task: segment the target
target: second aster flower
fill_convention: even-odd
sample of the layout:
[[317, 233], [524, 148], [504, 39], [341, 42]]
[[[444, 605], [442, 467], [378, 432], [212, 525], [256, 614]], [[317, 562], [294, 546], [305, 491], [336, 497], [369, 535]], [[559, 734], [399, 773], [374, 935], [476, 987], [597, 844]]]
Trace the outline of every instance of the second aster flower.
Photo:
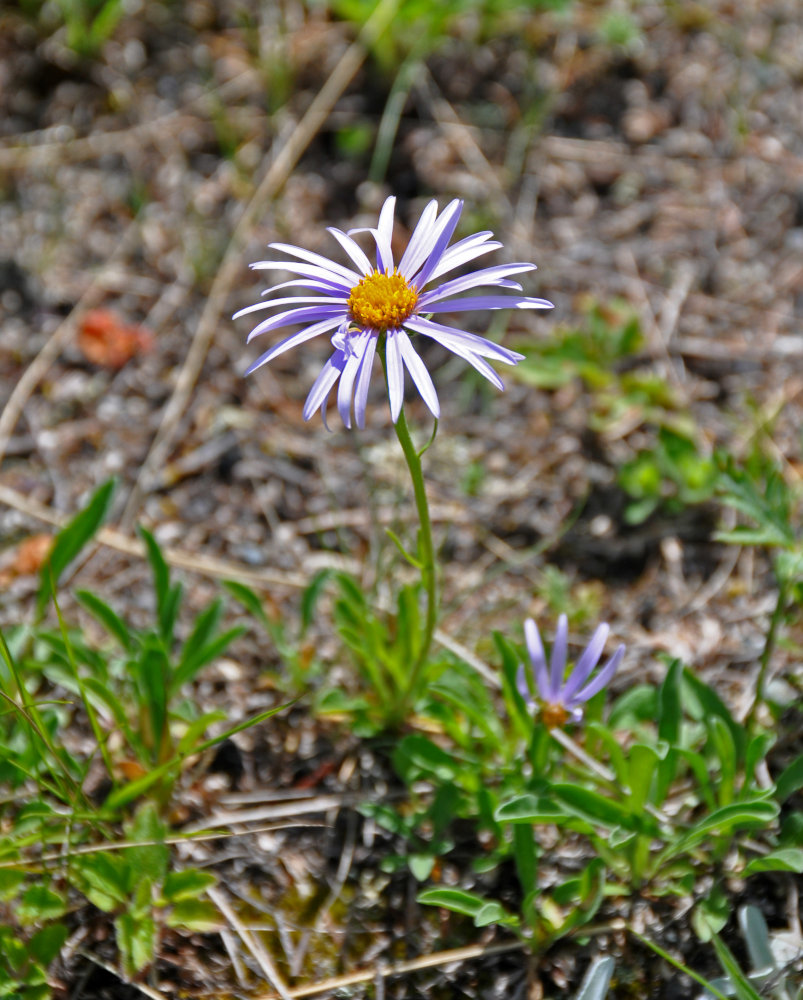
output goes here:
[[[320, 407], [325, 422], [327, 399], [338, 380], [337, 407], [345, 426], [351, 427], [352, 406], [357, 427], [364, 427], [369, 383], [379, 337], [385, 336], [386, 367], [391, 417], [395, 423], [401, 411], [406, 369], [434, 417], [439, 417], [439, 402], [430, 374], [413, 345], [411, 335], [427, 336], [470, 364], [500, 390], [504, 384], [486, 359], [513, 365], [524, 357], [470, 331], [443, 325], [434, 318], [441, 314], [480, 310], [553, 308], [548, 300], [516, 295], [485, 294], [454, 298], [468, 291], [482, 287], [521, 291], [521, 286], [509, 278], [535, 268], [532, 263], [512, 263], [479, 269], [427, 289], [439, 277], [500, 246], [488, 231], [477, 233], [449, 246], [464, 204], [455, 199], [440, 213], [434, 200], [427, 205], [398, 264], [391, 249], [395, 198], [385, 200], [376, 229], [343, 231], [328, 229], [351, 260], [350, 268], [299, 247], [276, 242], [269, 247], [293, 258], [261, 261], [251, 265], [255, 269], [284, 271], [297, 276], [270, 289], [264, 295], [291, 288], [313, 293], [266, 300], [238, 311], [235, 317], [281, 306], [289, 307], [260, 322], [250, 333], [248, 341], [261, 334], [297, 324], [303, 327], [273, 346], [248, 368], [247, 375], [292, 348], [321, 335], [330, 334], [334, 350], [312, 386], [303, 411], [305, 421]], [[375, 266], [353, 238], [354, 233], [368, 231], [377, 245]]]
[[610, 630], [607, 624], [600, 624], [567, 679], [566, 674], [568, 647], [568, 624], [566, 615], [560, 615], [548, 667], [539, 631], [534, 619], [526, 619], [524, 627], [526, 644], [536, 688], [535, 698], [531, 692], [524, 665], [519, 666], [517, 685], [522, 698], [530, 705], [539, 705], [542, 721], [549, 727], [560, 727], [569, 721], [577, 723], [583, 719], [583, 705], [610, 683], [624, 655], [625, 646], [621, 643], [593, 680], [589, 679], [601, 656]]

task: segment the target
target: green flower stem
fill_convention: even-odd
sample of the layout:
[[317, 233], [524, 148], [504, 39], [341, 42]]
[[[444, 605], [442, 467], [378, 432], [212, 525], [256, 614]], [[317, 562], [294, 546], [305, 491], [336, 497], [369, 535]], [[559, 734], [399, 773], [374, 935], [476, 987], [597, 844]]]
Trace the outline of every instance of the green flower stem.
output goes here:
[[426, 597], [426, 615], [417, 657], [411, 667], [406, 689], [403, 693], [399, 713], [406, 713], [410, 702], [414, 697], [419, 677], [428, 657], [437, 621], [438, 605], [435, 557], [431, 522], [422, 468], [421, 453], [417, 451], [412, 440], [403, 408], [395, 425], [396, 433], [409, 469], [413, 485], [415, 501], [419, 519], [418, 547], [417, 558], [420, 564], [421, 577]]
[[764, 700], [765, 694], [764, 688], [769, 664], [777, 642], [777, 635], [785, 614], [789, 591], [789, 584], [785, 578], [778, 577], [778, 594], [764, 646], [760, 659], [759, 671], [756, 683], [756, 691], [754, 700], [745, 722], [748, 731], [753, 728], [759, 704]]
[[[413, 485], [415, 501], [419, 520], [418, 545], [415, 562], [420, 570], [422, 583], [426, 596], [426, 614], [417, 657], [410, 667], [407, 684], [403, 691], [394, 715], [399, 720], [403, 720], [415, 698], [416, 690], [430, 650], [437, 621], [438, 609], [437, 580], [431, 522], [422, 467], [421, 456], [431, 445], [437, 430], [437, 421], [431, 438], [419, 452], [414, 445], [402, 407], [394, 428], [408, 466]], [[387, 382], [385, 338], [381, 336], [378, 350]]]

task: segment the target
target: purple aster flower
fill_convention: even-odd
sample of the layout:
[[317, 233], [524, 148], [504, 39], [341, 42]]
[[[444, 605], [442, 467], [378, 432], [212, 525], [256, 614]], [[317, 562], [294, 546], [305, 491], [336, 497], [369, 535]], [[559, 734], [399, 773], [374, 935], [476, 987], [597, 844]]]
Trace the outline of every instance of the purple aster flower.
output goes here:
[[[552, 308], [552, 303], [543, 299], [514, 295], [485, 294], [454, 298], [464, 292], [482, 287], [521, 291], [521, 286], [509, 277], [536, 268], [532, 263], [513, 263], [480, 269], [427, 289], [437, 278], [502, 245], [488, 232], [477, 233], [449, 246], [464, 204], [455, 199], [439, 214], [436, 200], [427, 205], [398, 264], [391, 250], [395, 197], [388, 198], [382, 206], [377, 227], [346, 232], [328, 228], [348, 256], [352, 266], [345, 266], [304, 249], [281, 243], [272, 243], [269, 247], [293, 258], [262, 261], [251, 264], [253, 269], [286, 271], [296, 276], [264, 292], [265, 296], [290, 287], [308, 293], [270, 299], [240, 310], [235, 317], [281, 306], [288, 307], [263, 320], [251, 332], [247, 340], [279, 328], [301, 325], [301, 329], [274, 345], [246, 370], [247, 375], [291, 348], [328, 333], [334, 350], [312, 386], [302, 414], [307, 421], [319, 407], [325, 423], [327, 400], [338, 379], [337, 407], [345, 426], [351, 427], [352, 404], [357, 427], [364, 427], [369, 383], [379, 336], [384, 335], [391, 416], [396, 423], [402, 408], [405, 368], [432, 413], [439, 417], [439, 402], [430, 374], [412, 344], [414, 335], [429, 337], [463, 359], [501, 390], [504, 384], [486, 359], [513, 365], [524, 357], [476, 334], [440, 324], [439, 314], [479, 310]], [[359, 232], [369, 232], [376, 243], [376, 266], [352, 237]]]
[[609, 684], [624, 656], [625, 646], [621, 643], [593, 680], [588, 681], [602, 654], [610, 629], [606, 623], [600, 624], [566, 680], [568, 640], [568, 622], [565, 614], [560, 616], [548, 668], [542, 641], [534, 619], [525, 620], [525, 639], [536, 687], [536, 696], [532, 694], [524, 665], [520, 665], [517, 680], [518, 691], [530, 706], [539, 703], [543, 722], [550, 728], [564, 725], [567, 721], [580, 722], [583, 716], [582, 705]]

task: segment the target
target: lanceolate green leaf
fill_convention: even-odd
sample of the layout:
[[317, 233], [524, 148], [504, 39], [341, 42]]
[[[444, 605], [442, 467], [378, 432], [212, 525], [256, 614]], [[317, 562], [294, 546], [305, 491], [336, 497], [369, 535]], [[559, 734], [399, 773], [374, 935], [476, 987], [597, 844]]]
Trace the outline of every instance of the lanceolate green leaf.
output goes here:
[[665, 860], [684, 852], [709, 837], [718, 837], [731, 834], [734, 829], [751, 829], [765, 827], [773, 822], [777, 817], [779, 809], [774, 801], [765, 799], [730, 804], [718, 809], [704, 817], [688, 830], [669, 844], [661, 853], [656, 861], [656, 871]]
[[94, 493], [86, 507], [71, 519], [57, 535], [50, 553], [41, 570], [41, 582], [37, 602], [37, 610], [40, 616], [49, 598], [52, 585], [57, 586], [63, 572], [99, 529], [108, 512], [116, 483], [113, 478], [107, 482]]

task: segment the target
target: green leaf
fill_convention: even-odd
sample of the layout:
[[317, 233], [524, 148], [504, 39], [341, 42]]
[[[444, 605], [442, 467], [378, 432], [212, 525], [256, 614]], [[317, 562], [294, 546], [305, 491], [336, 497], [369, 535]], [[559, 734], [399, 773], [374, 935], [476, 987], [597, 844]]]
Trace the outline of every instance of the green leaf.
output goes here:
[[566, 819], [566, 812], [554, 800], [528, 793], [523, 795], [517, 796], [500, 805], [495, 814], [495, 818], [498, 822], [521, 823], [552, 823], [559, 824]]
[[65, 925], [58, 923], [51, 923], [34, 934], [28, 945], [31, 954], [40, 964], [46, 968], [54, 961], [69, 936], [69, 930]]
[[689, 712], [695, 718], [701, 721], [707, 721], [714, 717], [720, 718], [728, 728], [739, 760], [743, 759], [746, 746], [746, 733], [743, 727], [735, 721], [730, 711], [715, 691], [688, 669], [684, 669], [682, 681], [686, 703], [694, 703], [695, 712]]
[[717, 759], [719, 775], [717, 785], [718, 798], [721, 805], [726, 805], [733, 800], [735, 793], [736, 760], [737, 754], [731, 731], [722, 719], [715, 715], [706, 720], [709, 736]]
[[124, 971], [127, 976], [133, 976], [150, 964], [154, 956], [156, 927], [153, 916], [125, 913], [118, 916], [115, 921], [116, 937]]
[[433, 888], [422, 892], [417, 897], [417, 902], [425, 904], [439, 906], [464, 915], [471, 917], [477, 927], [485, 926], [491, 923], [499, 923], [509, 926], [517, 926], [519, 922], [518, 918], [504, 910], [501, 904], [494, 901], [488, 901], [479, 896], [463, 890], [444, 888]]
[[224, 923], [217, 908], [209, 901], [197, 899], [185, 899], [174, 905], [166, 917], [167, 926], [178, 928], [184, 928], [201, 933], [209, 933], [219, 930]]
[[654, 723], [657, 716], [657, 705], [658, 693], [655, 687], [650, 685], [636, 685], [618, 698], [612, 707], [608, 719], [608, 727], [612, 730], [628, 729], [636, 727], [642, 723]]
[[125, 651], [132, 651], [136, 640], [125, 621], [107, 604], [93, 593], [87, 590], [80, 590], [75, 593], [78, 600], [121, 646]]
[[537, 853], [534, 832], [531, 826], [519, 824], [513, 824], [513, 850], [519, 882], [525, 895], [529, 894], [536, 887], [537, 865]]
[[728, 835], [737, 828], [753, 829], [767, 827], [773, 823], [777, 817], [779, 810], [775, 802], [767, 800], [756, 800], [752, 801], [732, 803], [716, 810], [700, 820], [688, 830], [669, 844], [660, 854], [656, 863], [656, 868], [667, 859], [685, 852], [711, 835], [717, 837]]
[[187, 669], [186, 664], [192, 664], [200, 652], [210, 641], [215, 634], [223, 612], [223, 601], [218, 597], [210, 603], [196, 618], [192, 631], [183, 645], [181, 652], [181, 659], [177, 672]]
[[196, 745], [210, 725], [223, 720], [227, 717], [222, 709], [205, 713], [199, 718], [193, 721], [182, 736], [177, 747], [178, 756], [185, 756], [194, 752]]
[[781, 848], [759, 858], [754, 859], [745, 867], [744, 874], [750, 875], [766, 871], [789, 871], [803, 873], [803, 849], [795, 848]]
[[426, 881], [429, 877], [432, 871], [436, 860], [435, 856], [428, 854], [410, 854], [407, 859], [410, 870], [416, 880], [420, 882]]
[[594, 960], [588, 970], [575, 1000], [602, 1000], [606, 997], [611, 978], [615, 967], [615, 959], [609, 955]]
[[458, 770], [457, 763], [453, 756], [422, 735], [412, 734], [403, 738], [393, 755], [394, 765], [400, 774], [407, 776], [406, 781], [417, 770], [425, 775], [433, 777], [442, 782], [454, 780]]
[[591, 737], [595, 737], [602, 742], [605, 754], [615, 774], [617, 781], [621, 787], [628, 787], [630, 780], [629, 769], [625, 755], [619, 742], [609, 727], [598, 721], [589, 721], [586, 725], [586, 731]]
[[[273, 631], [274, 624], [266, 614], [263, 601], [253, 589], [237, 581], [224, 581], [223, 585], [228, 592], [255, 617], [270, 635]], [[331, 569], [323, 572], [331, 573]]]
[[561, 800], [572, 813], [595, 825], [614, 829], [621, 826], [627, 829], [640, 829], [647, 817], [635, 816], [625, 806], [596, 792], [577, 785], [565, 783], [552, 785], [551, 792]]
[[[172, 771], [176, 771], [180, 766], [182, 758], [174, 755], [170, 760], [154, 768], [147, 774], [112, 792], [106, 800], [105, 807], [109, 812], [115, 812], [140, 796], [155, 783], [161, 780]], [[201, 753], [236, 734], [269, 718], [295, 703], [295, 699], [267, 710], [252, 717], [194, 747], [193, 753]]]
[[112, 911], [117, 905], [127, 903], [131, 884], [131, 870], [125, 858], [110, 852], [99, 852], [73, 858], [73, 869], [78, 878], [78, 888], [100, 909], [106, 912]]
[[211, 886], [217, 883], [217, 879], [213, 874], [195, 869], [186, 869], [181, 871], [170, 872], [165, 879], [162, 891], [163, 896], [168, 903], [176, 903], [186, 900], [195, 898], [201, 895]]
[[775, 742], [775, 735], [770, 733], [759, 733], [751, 738], [746, 748], [744, 770], [743, 793], [748, 790], [754, 781], [756, 766], [765, 759], [769, 750]]
[[34, 885], [27, 889], [15, 907], [15, 917], [24, 926], [39, 922], [54, 920], [63, 915], [66, 909], [66, 903], [62, 896], [45, 885]]
[[673, 746], [677, 745], [680, 739], [680, 731], [682, 719], [681, 696], [680, 688], [683, 669], [682, 663], [678, 658], [670, 663], [665, 677], [658, 692], [658, 738]]
[[304, 590], [301, 596], [300, 608], [301, 620], [301, 631], [303, 635], [311, 625], [317, 604], [328, 582], [332, 579], [334, 572], [331, 568], [325, 568], [315, 573], [310, 582]]
[[651, 801], [650, 793], [656, 768], [661, 761], [666, 759], [667, 744], [657, 748], [645, 743], [637, 742], [631, 746], [628, 754], [629, 770], [629, 792], [628, 803], [632, 812], [637, 815], [641, 813], [646, 802]]
[[5, 869], [0, 869], [0, 902], [9, 902], [16, 898], [23, 883], [26, 877], [26, 872], [7, 868]]
[[170, 569], [154, 536], [141, 525], [137, 529], [145, 545], [148, 559], [152, 570], [156, 603], [156, 615], [160, 634], [166, 643], [172, 643], [174, 630], [182, 595], [181, 584], [170, 587]]
[[783, 802], [800, 789], [803, 788], [803, 754], [801, 754], [781, 772], [776, 782], [776, 796], [779, 802]]
[[41, 582], [37, 599], [37, 614], [41, 614], [51, 594], [51, 580], [53, 586], [57, 586], [64, 571], [99, 529], [108, 512], [116, 484], [116, 480], [110, 479], [94, 493], [86, 507], [71, 519], [59, 532], [56, 537], [49, 555], [41, 569]]
[[718, 885], [715, 885], [707, 898], [701, 900], [692, 912], [691, 922], [696, 934], [703, 943], [711, 940], [714, 934], [719, 933], [727, 923], [732, 911], [731, 901]]
[[246, 626], [237, 626], [223, 633], [198, 650], [192, 657], [184, 656], [171, 679], [170, 686], [171, 693], [175, 693], [185, 684], [190, 682], [198, 672], [202, 668], [219, 657], [232, 642], [247, 631]]
[[125, 859], [136, 879], [140, 881], [145, 878], [157, 884], [165, 878], [169, 857], [169, 849], [163, 842], [167, 832], [166, 826], [159, 816], [155, 804], [147, 802], [138, 808], [133, 820], [126, 830], [128, 840], [141, 842], [141, 846], [125, 849]]
[[717, 933], [712, 933], [712, 939], [717, 956], [729, 979], [738, 1000], [762, 1000], [761, 996], [752, 985], [733, 955]]

